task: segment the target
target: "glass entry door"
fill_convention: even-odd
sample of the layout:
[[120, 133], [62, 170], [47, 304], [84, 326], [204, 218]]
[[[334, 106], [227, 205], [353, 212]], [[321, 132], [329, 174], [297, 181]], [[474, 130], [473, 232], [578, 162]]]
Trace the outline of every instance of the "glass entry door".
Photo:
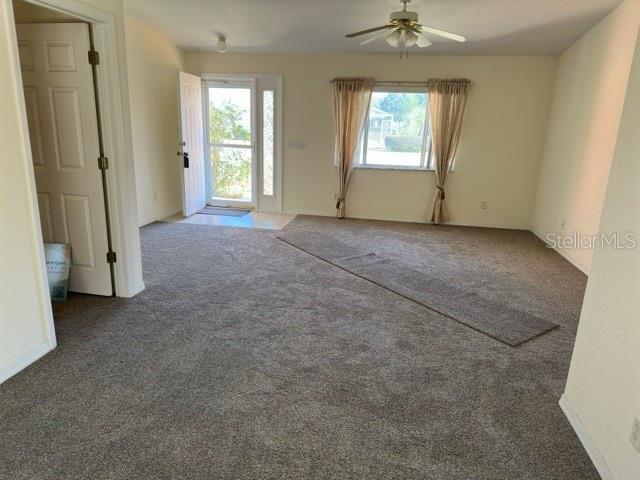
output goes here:
[[205, 164], [206, 195], [208, 204], [218, 206], [252, 207], [261, 212], [282, 212], [282, 77], [274, 75], [253, 76], [224, 76], [220, 78], [206, 78], [203, 83], [205, 111], [205, 127], [207, 138], [205, 144], [208, 148]]
[[209, 204], [220, 206], [254, 206], [256, 201], [255, 114], [254, 102], [255, 86], [254, 82], [209, 82], [205, 87], [208, 106], [210, 173]]

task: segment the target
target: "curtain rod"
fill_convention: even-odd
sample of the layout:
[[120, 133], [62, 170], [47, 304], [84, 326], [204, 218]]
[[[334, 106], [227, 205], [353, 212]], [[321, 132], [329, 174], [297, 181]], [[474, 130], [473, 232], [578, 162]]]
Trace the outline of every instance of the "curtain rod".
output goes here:
[[[388, 85], [406, 85], [427, 86], [429, 82], [423, 81], [375, 81], [374, 84], [377, 85], [385, 84]], [[329, 83], [331, 84], [335, 82], [335, 80], [330, 80]]]
[[411, 81], [375, 81], [374, 84], [379, 85], [406, 85], [427, 86], [429, 82]]
[[[422, 81], [424, 82], [418, 81], [374, 81], [374, 85], [385, 85], [394, 86], [392, 85], [399, 86], [405, 85], [412, 86], [421, 86], [428, 87], [429, 83], [428, 81]], [[335, 80], [330, 80], [329, 83], [331, 84], [335, 83]], [[470, 82], [469, 83], [470, 85], [474, 85]]]

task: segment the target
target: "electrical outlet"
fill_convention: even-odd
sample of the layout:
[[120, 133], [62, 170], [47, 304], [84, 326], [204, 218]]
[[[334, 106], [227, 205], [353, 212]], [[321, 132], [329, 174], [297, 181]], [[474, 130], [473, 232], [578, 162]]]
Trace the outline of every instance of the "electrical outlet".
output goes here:
[[640, 419], [635, 417], [631, 433], [630, 439], [631, 443], [637, 452], [640, 453]]
[[158, 199], [158, 195], [156, 191], [155, 193], [154, 191], [153, 196], [154, 201], [156, 201], [156, 203]]
[[566, 225], [566, 221], [564, 220], [562, 220], [560, 224], [560, 226], [561, 232], [565, 232]]
[[484, 201], [481, 201], [480, 206], [481, 209], [483, 210], [487, 210], [488, 208], [488, 203], [485, 199]]

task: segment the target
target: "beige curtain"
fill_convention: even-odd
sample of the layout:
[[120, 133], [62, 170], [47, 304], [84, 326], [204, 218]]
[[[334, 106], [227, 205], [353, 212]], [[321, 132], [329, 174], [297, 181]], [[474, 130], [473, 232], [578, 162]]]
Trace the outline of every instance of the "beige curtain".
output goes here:
[[333, 90], [336, 142], [335, 162], [339, 171], [339, 196], [336, 206], [338, 218], [344, 218], [346, 210], [346, 197], [350, 176], [354, 166], [357, 144], [363, 128], [370, 102], [374, 84], [374, 80], [370, 78], [337, 78], [332, 81]]
[[432, 135], [432, 142], [435, 170], [436, 192], [428, 220], [435, 224], [447, 223], [448, 217], [445, 189], [446, 178], [453, 165], [458, 146], [470, 83], [469, 80], [460, 79], [458, 80], [430, 80], [428, 84], [429, 96], [429, 110]]

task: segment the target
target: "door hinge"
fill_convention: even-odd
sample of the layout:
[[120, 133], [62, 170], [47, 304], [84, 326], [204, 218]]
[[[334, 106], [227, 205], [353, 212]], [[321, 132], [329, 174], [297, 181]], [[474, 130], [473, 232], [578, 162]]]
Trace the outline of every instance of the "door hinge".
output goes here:
[[109, 167], [109, 162], [107, 157], [104, 157], [102, 156], [98, 158], [98, 165], [100, 170], [107, 170]]
[[100, 61], [99, 56], [99, 52], [92, 48], [92, 49], [88, 51], [88, 56], [89, 64], [92, 65], [99, 65]]
[[107, 251], [106, 258], [107, 256], [107, 261], [109, 264], [116, 263], [117, 259], [116, 256], [116, 252], [112, 251], [108, 252]]

